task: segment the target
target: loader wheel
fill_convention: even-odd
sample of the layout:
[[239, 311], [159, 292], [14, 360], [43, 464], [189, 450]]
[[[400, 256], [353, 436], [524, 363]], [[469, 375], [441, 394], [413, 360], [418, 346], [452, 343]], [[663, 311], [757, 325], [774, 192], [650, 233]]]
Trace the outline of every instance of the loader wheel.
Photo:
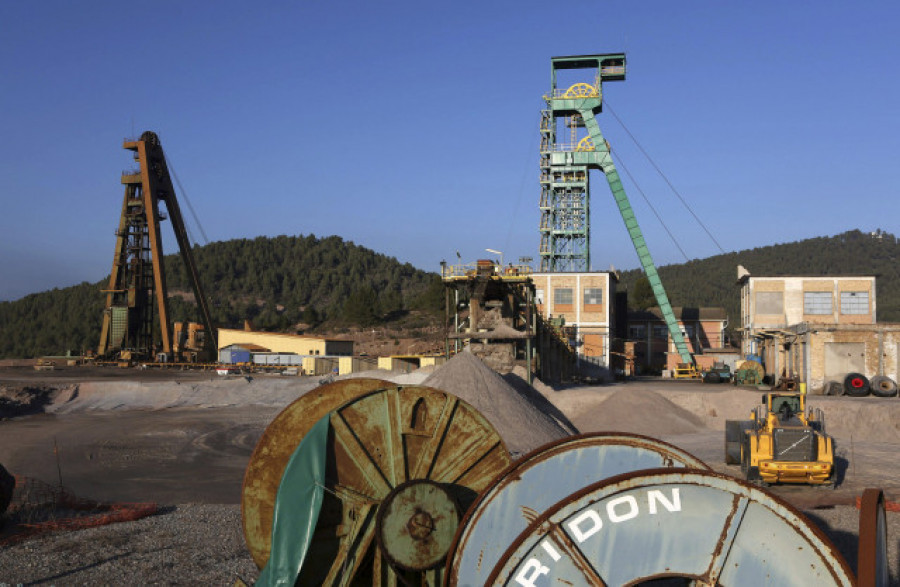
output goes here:
[[742, 452], [741, 446], [742, 442], [741, 438], [744, 434], [742, 421], [732, 420], [727, 420], [725, 424], [725, 464], [740, 464]]
[[895, 397], [898, 393], [898, 386], [896, 382], [889, 377], [883, 376], [875, 376], [870, 381], [870, 390], [873, 395], [879, 397]]
[[757, 484], [761, 486], [767, 486], [768, 484], [764, 483], [759, 473], [758, 467], [749, 466], [746, 475], [746, 481]]
[[854, 397], [865, 397], [870, 392], [870, 384], [868, 379], [863, 375], [859, 373], [849, 373], [844, 380], [844, 388], [846, 395]]
[[747, 478], [750, 466], [749, 465], [750, 459], [749, 452], [749, 436], [745, 436], [740, 445], [741, 448], [740, 453], [740, 458], [741, 470], [745, 477]]
[[825, 384], [823, 392], [827, 396], [838, 396], [843, 395], [844, 391], [843, 385], [837, 381], [830, 381]]

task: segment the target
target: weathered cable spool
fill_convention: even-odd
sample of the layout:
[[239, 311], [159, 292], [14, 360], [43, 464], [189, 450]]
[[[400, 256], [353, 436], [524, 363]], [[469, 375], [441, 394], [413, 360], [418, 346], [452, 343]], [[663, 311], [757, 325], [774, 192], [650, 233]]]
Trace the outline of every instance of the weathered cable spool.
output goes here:
[[621, 433], [598, 433], [570, 437], [541, 447], [514, 462], [485, 489], [467, 512], [448, 556], [447, 583], [451, 585], [484, 585], [492, 568], [507, 547], [538, 516], [561, 499], [597, 481], [633, 471], [666, 467], [708, 469], [707, 465], [692, 455], [670, 444], [644, 436]]
[[762, 383], [765, 376], [765, 370], [762, 365], [762, 364], [757, 361], [748, 359], [737, 363], [736, 368], [736, 372], [741, 371], [741, 376], [742, 382], [747, 382], [752, 379], [756, 383]]
[[15, 478], [7, 472], [7, 470], [0, 464], [0, 517], [4, 514], [12, 499], [15, 486]]
[[389, 382], [375, 379], [357, 378], [321, 386], [300, 397], [279, 413], [262, 434], [251, 456], [245, 475], [242, 488], [242, 520], [245, 539], [249, 550], [258, 567], [264, 567], [269, 557], [271, 545], [272, 518], [277, 489], [288, 461], [304, 437], [318, 420], [347, 401], [369, 391], [390, 386]]
[[[441, 584], [447, 553], [463, 513], [496, 474], [510, 464], [509, 454], [498, 434], [482, 415], [458, 397], [424, 386], [401, 386], [374, 380], [360, 384], [356, 379], [326, 385], [298, 399], [271, 423], [253, 456], [245, 477], [243, 505], [245, 536], [254, 559], [261, 568], [275, 559], [279, 543], [305, 552], [296, 580], [299, 585], [341, 584], [396, 585], [398, 581], [432, 585]], [[310, 483], [289, 486], [294, 462], [315, 461], [315, 434], [322, 438], [321, 508], [311, 518], [315, 530], [283, 542], [265, 535], [292, 521], [279, 515], [282, 500], [302, 499]]]
[[488, 585], [622, 585], [678, 577], [708, 585], [746, 586], [757, 585], [854, 585], [856, 580], [843, 558], [822, 532], [791, 506], [777, 497], [742, 481], [709, 471], [660, 469], [626, 474], [592, 484], [562, 499], [537, 517], [510, 545], [488, 576]]
[[858, 587], [887, 587], [890, 583], [887, 546], [888, 546], [887, 527], [883, 492], [879, 489], [865, 489], [860, 502], [858, 560]]

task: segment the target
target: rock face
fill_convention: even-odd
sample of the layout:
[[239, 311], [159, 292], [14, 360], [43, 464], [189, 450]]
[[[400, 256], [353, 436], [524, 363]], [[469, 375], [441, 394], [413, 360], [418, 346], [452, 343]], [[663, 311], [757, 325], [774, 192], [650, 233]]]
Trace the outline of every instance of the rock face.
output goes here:
[[470, 352], [465, 351], [458, 354], [424, 380], [422, 384], [451, 393], [469, 403], [488, 419], [502, 437], [508, 448], [514, 455], [528, 452], [546, 443], [569, 436], [569, 432], [528, 397], [517, 390]]

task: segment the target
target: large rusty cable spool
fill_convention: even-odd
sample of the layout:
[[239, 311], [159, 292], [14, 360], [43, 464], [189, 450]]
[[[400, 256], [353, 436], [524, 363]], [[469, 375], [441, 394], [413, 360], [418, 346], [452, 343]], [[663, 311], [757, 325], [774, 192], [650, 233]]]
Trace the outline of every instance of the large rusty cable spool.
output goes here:
[[[487, 420], [470, 405], [449, 393], [422, 386], [402, 386], [376, 381], [373, 389], [354, 392], [343, 388], [350, 380], [328, 385], [324, 392], [353, 396], [323, 415], [331, 422], [326, 445], [323, 499], [313, 535], [296, 583], [306, 585], [395, 585], [405, 583], [436, 585], [441, 582], [446, 555], [462, 514], [497, 473], [510, 465], [509, 453], [499, 436]], [[275, 432], [266, 431], [271, 446], [281, 446], [278, 437], [287, 436], [295, 450], [300, 443], [299, 435], [286, 426], [286, 415]], [[247, 489], [265, 463], [256, 463], [256, 451], [245, 479], [244, 516], [261, 508], [247, 508]], [[246, 539], [252, 551], [264, 542], [258, 532], [265, 524], [245, 520], [245, 535], [250, 527], [258, 534]], [[272, 503], [279, 488], [265, 485], [265, 500]], [[306, 411], [308, 401], [300, 398], [292, 406], [294, 411]], [[308, 432], [319, 416], [307, 412], [305, 427]], [[261, 567], [267, 560], [254, 551], [254, 558]], [[318, 401], [319, 412], [326, 402]], [[255, 493], [248, 501], [258, 500]]]
[[646, 469], [671, 467], [707, 470], [708, 466], [692, 455], [670, 444], [645, 436], [621, 433], [598, 433], [575, 436], [550, 443], [535, 450], [516, 461], [492, 482], [468, 510], [448, 556], [447, 584], [483, 585], [493, 567], [509, 544], [543, 512], [567, 496], [595, 482], [625, 473]]
[[730, 477], [708, 471], [659, 469], [621, 475], [586, 487], [561, 500], [539, 516], [510, 545], [488, 577], [487, 584], [538, 586], [562, 584], [573, 585], [631, 585], [659, 579], [680, 578], [702, 584], [732, 587], [767, 585], [853, 585], [856, 581], [843, 558], [822, 532], [789, 504], [761, 489]]
[[366, 392], [390, 386], [388, 381], [365, 378], [354, 378], [324, 385], [312, 390], [291, 403], [273, 419], [261, 436], [252, 454], [245, 473], [242, 489], [242, 521], [246, 544], [257, 566], [263, 568], [270, 555], [273, 512], [277, 490], [288, 461], [312, 426], [320, 419], [344, 403]]
[[[10, 503], [13, 496], [15, 485], [15, 478], [7, 472], [7, 470], [0, 464], [0, 517], [2, 517]], [[0, 526], [2, 526], [2, 521], [0, 521]]]
[[858, 558], [858, 587], [887, 587], [890, 583], [887, 548], [888, 544], [886, 519], [883, 492], [879, 489], [865, 489], [860, 502]]
[[755, 383], [762, 383], [765, 376], [765, 370], [760, 362], [750, 359], [737, 363], [736, 370], [741, 370], [745, 372], [751, 372], [755, 373]]

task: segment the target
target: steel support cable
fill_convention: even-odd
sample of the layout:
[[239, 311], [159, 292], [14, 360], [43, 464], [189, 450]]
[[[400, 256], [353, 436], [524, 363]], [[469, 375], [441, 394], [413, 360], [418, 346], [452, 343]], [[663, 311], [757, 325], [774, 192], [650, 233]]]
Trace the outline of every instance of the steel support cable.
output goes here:
[[715, 244], [722, 254], [726, 254], [726, 252], [720, 244], [677, 190], [671, 182], [634, 136], [628, 128], [618, 116], [607, 100], [603, 100], [605, 105], [616, 120], [647, 159], [662, 178], [701, 227]]
[[[178, 186], [180, 194], [187, 206], [204, 240], [204, 244], [208, 245], [209, 241], [196, 213], [187, 195], [186, 191], [183, 187], [172, 164], [169, 154], [167, 152], [166, 157], [167, 163], [172, 176]], [[196, 242], [190, 234], [189, 235], [192, 241]], [[185, 229], [189, 231], [187, 225], [185, 225]]]
[[508, 232], [504, 241], [502, 250], [508, 250], [509, 245], [513, 229], [516, 225], [516, 221], [519, 211], [521, 202], [525, 193], [525, 185], [528, 174], [528, 171], [531, 166], [530, 160], [537, 142], [538, 137], [536, 135], [532, 140], [526, 155], [526, 159], [521, 178], [519, 191], [510, 220]]
[[[665, 223], [659, 214], [635, 180], [635, 179], [623, 162], [620, 156], [617, 153], [615, 157], [617, 167], [621, 168], [633, 183], [635, 188], [642, 197], [658, 220], [674, 244], [685, 258], [685, 260], [689, 262], [690, 260]], [[612, 149], [609, 154], [613, 154]]]

